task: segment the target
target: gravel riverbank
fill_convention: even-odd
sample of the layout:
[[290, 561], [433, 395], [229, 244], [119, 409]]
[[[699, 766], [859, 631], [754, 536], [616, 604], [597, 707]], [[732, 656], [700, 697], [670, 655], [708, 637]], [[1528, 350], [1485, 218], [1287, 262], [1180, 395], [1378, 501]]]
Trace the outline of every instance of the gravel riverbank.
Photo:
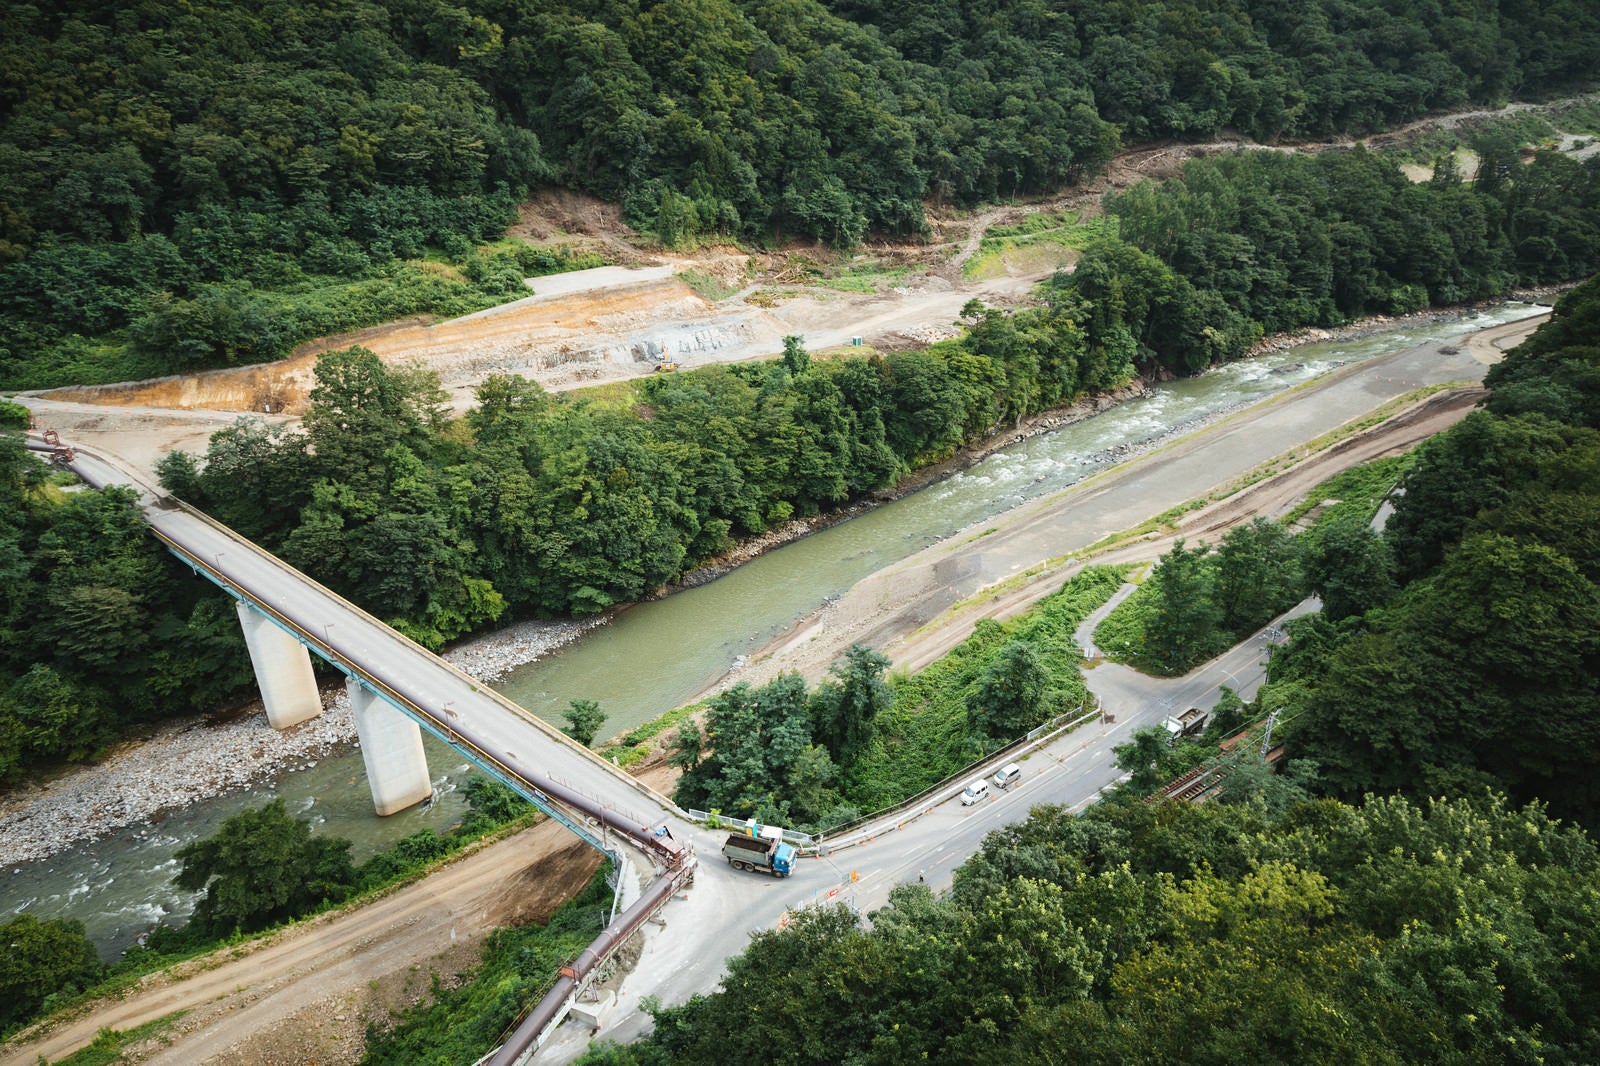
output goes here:
[[[286, 731], [272, 730], [258, 704], [242, 713], [226, 716], [199, 716], [167, 723], [149, 739], [128, 744], [97, 765], [72, 772], [46, 784], [19, 789], [0, 799], [0, 867], [36, 860], [181, 807], [265, 782], [352, 746], [356, 739], [354, 722], [343, 686], [325, 687], [323, 715]], [[523, 622], [476, 638], [448, 651], [444, 657], [478, 680], [489, 684], [500, 680], [518, 665], [535, 661], [604, 621]], [[177, 766], [204, 768], [194, 773], [173, 773]]]

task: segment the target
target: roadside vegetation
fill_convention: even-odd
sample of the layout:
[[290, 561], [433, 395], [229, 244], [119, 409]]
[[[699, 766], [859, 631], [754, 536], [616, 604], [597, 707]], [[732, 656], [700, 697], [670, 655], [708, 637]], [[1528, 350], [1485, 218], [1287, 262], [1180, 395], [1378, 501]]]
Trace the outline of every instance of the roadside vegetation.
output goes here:
[[757, 932], [716, 993], [655, 1011], [654, 1032], [633, 1045], [600, 1044], [581, 1060], [587, 1066], [688, 1066], [759, 1057], [779, 1046], [788, 1062], [805, 1064], [1004, 1061], [1024, 1064], [1160, 1062], [1587, 1062], [1600, 1050], [1595, 1029], [1597, 937], [1590, 886], [1599, 872], [1594, 843], [1583, 829], [1555, 821], [1538, 805], [1522, 808], [1483, 794], [1428, 802], [1376, 795], [1354, 804], [1322, 799], [1273, 812], [1256, 802], [1186, 804], [1103, 803], [1077, 816], [1053, 805], [1036, 807], [1027, 821], [1000, 829], [956, 872], [953, 890], [936, 898], [923, 884], [900, 885], [867, 927], [843, 906], [807, 907], [783, 930]]
[[[844, 907], [806, 908], [786, 929], [757, 933], [716, 993], [656, 1011], [654, 1033], [630, 1046], [599, 1044], [582, 1061], [589, 1066], [717, 1063], [779, 1045], [798, 1063], [938, 1061], [1081, 1062], [1591, 1062], [1599, 1055], [1600, 927], [1591, 919], [1600, 860], [1589, 832], [1600, 820], [1592, 782], [1600, 691], [1600, 561], [1595, 548], [1600, 280], [1569, 292], [1548, 324], [1491, 371], [1488, 407], [1424, 446], [1400, 478], [1405, 490], [1381, 536], [1367, 525], [1374, 499], [1398, 471], [1392, 462], [1325, 487], [1350, 510], [1327, 509], [1313, 537], [1366, 529], [1351, 571], [1389, 579], [1356, 582], [1322, 612], [1291, 623], [1290, 641], [1271, 661], [1269, 682], [1248, 708], [1226, 689], [1201, 742], [1173, 745], [1149, 730], [1116, 751], [1130, 778], [1116, 796], [1077, 815], [1050, 805], [988, 836], [982, 851], [958, 869], [949, 895], [903, 884], [866, 927]], [[1168, 777], [1215, 755], [1215, 742], [1269, 710], [1278, 710], [1287, 757], [1275, 775], [1253, 741], [1225, 756], [1229, 773], [1209, 803], [1144, 802]], [[1197, 552], [1182, 550], [1158, 568], [1193, 571]], [[805, 1022], [828, 1017], [825, 1034]]]
[[[1227, 532], [1217, 545], [1187, 545], [1182, 541], [1162, 557], [1148, 579], [1095, 628], [1094, 640], [1108, 658], [1156, 676], [1179, 676], [1244, 639], [1308, 595], [1331, 595], [1337, 600], [1357, 578], [1351, 559], [1377, 537], [1367, 527], [1415, 460], [1414, 453], [1364, 464], [1323, 482], [1277, 522], [1261, 518]], [[1294, 531], [1304, 521], [1306, 529]]]
[[1024, 615], [1005, 623], [980, 619], [969, 638], [927, 668], [909, 676], [891, 676], [894, 700], [879, 718], [879, 735], [842, 774], [849, 800], [865, 814], [894, 806], [1052, 720], [1075, 717], [1092, 709], [1080, 674], [1081, 650], [1073, 640], [1076, 628], [1122, 584], [1123, 568], [1086, 567]]
[[1178, 676], [1233, 645], [1302, 599], [1307, 592], [1302, 576], [1302, 546], [1281, 524], [1262, 518], [1228, 532], [1214, 551], [1205, 543], [1191, 548], [1181, 540], [1161, 558], [1155, 571], [1095, 629], [1094, 640], [1108, 658], [1160, 676]]
[[682, 771], [673, 794], [679, 806], [811, 832], [828, 832], [875, 811], [897, 805], [1053, 719], [1065, 719], [1087, 710], [1088, 698], [1078, 669], [1082, 657], [1072, 638], [1075, 628], [1120, 586], [1121, 570], [1094, 566], [1076, 575], [1026, 615], [1009, 623], [979, 620], [971, 637], [932, 666], [911, 676], [886, 676], [887, 659], [857, 644], [833, 667], [829, 678], [811, 690], [797, 674], [786, 674], [758, 688], [742, 683], [705, 702], [704, 726], [694, 719], [683, 724], [673, 736], [670, 762]]
[[472, 1063], [501, 1042], [527, 1005], [538, 1000], [554, 983], [562, 967], [591, 943], [608, 922], [613, 893], [608, 880], [612, 870], [608, 864], [596, 872], [587, 889], [555, 911], [545, 924], [497, 930], [485, 946], [482, 966], [452, 988], [435, 987], [433, 999], [395, 1019], [391, 1025], [369, 1027], [363, 1066], [413, 1066], [420, 1063]]

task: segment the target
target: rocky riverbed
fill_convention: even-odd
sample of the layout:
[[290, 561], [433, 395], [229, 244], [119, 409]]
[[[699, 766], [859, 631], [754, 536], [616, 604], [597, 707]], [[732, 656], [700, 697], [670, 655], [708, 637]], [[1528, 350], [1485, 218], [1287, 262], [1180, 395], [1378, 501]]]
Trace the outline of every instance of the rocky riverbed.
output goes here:
[[[96, 766], [72, 772], [52, 782], [15, 791], [0, 799], [0, 867], [37, 859], [202, 800], [251, 787], [350, 747], [356, 740], [354, 721], [342, 684], [324, 687], [324, 714], [281, 733], [271, 728], [258, 704], [236, 715], [195, 717], [168, 723], [148, 739], [125, 745]], [[444, 658], [485, 684], [499, 681], [515, 667], [538, 659], [604, 621], [581, 622], [525, 622], [481, 636], [447, 652]], [[173, 773], [176, 766], [204, 768], [192, 773]]]

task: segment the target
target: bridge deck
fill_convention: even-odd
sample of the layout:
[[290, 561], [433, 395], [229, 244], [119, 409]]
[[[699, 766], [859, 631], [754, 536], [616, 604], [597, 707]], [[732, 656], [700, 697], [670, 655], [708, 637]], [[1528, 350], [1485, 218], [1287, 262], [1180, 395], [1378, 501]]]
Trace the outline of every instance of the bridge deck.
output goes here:
[[653, 827], [684, 816], [666, 799], [494, 691], [239, 535], [196, 510], [161, 492], [112, 460], [79, 450], [71, 467], [92, 486], [126, 485], [140, 492], [140, 506], [156, 536], [197, 571], [267, 613], [318, 654], [360, 678], [431, 731], [493, 772], [576, 808], [580, 815], [625, 833], [665, 864], [674, 865], [678, 849], [653, 836]]

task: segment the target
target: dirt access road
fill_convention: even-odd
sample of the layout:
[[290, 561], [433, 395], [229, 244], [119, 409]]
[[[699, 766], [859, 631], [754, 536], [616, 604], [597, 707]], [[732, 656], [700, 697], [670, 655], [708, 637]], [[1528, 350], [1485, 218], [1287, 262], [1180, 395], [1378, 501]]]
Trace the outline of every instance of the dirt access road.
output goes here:
[[[1291, 392], [1265, 401], [1049, 497], [1023, 504], [976, 531], [935, 544], [857, 583], [838, 600], [795, 626], [741, 672], [738, 679], [757, 683], [789, 669], [817, 679], [851, 643], [862, 642], [885, 651], [897, 669], [920, 670], [965, 638], [978, 617], [1010, 618], [1053, 591], [1072, 573], [1088, 563], [1151, 562], [1179, 540], [1216, 542], [1228, 529], [1259, 516], [1280, 517], [1319, 483], [1351, 466], [1407, 450], [1464, 417], [1482, 396], [1480, 387], [1452, 388], [1395, 413], [1384, 423], [1312, 453], [1303, 444], [1367, 414], [1429, 380], [1473, 381], [1547, 317], [1547, 313], [1481, 331], [1455, 346], [1432, 345], [1347, 367]], [[1213, 501], [1184, 513], [1171, 525], [1145, 535], [1116, 537], [1150, 517], [1203, 498]]]
[[[36, 1040], [3, 1049], [0, 1066], [23, 1066], [82, 1047], [102, 1028], [127, 1029], [180, 1011], [187, 1012], [168, 1031], [126, 1052], [126, 1061], [165, 1064], [223, 1062], [260, 1066], [272, 1063], [350, 1064], [359, 1061], [366, 1026], [425, 995], [435, 972], [446, 982], [476, 964], [483, 939], [496, 927], [541, 916], [584, 883], [595, 867], [595, 855], [550, 824], [489, 847], [365, 909], [322, 919], [249, 948], [225, 951], [63, 1023]], [[1220, 451], [1236, 451], [1242, 435], [1279, 417], [1302, 422], [1342, 385], [1360, 389], [1363, 363], [1313, 385], [1243, 412], [1158, 451], [1133, 459], [1065, 496], [1025, 505], [991, 522], [988, 536], [950, 540], [862, 582], [851, 593], [770, 647], [740, 678], [755, 681], [789, 669], [817, 675], [856, 639], [884, 647], [898, 667], [916, 669], [967, 637], [978, 617], [1010, 618], [1055, 589], [1082, 559], [1046, 565], [1020, 579], [970, 593], [956, 591], [951, 576], [982, 574], [962, 557], [994, 551], [998, 537], [1024, 544], [1049, 517], [1071, 509], [1090, 522], [1118, 485], [1145, 493], [1161, 474], [1205, 454], [1213, 467]], [[1091, 561], [1117, 562], [1153, 560], [1178, 537], [1214, 540], [1238, 522], [1280, 514], [1327, 476], [1357, 463], [1405, 449], [1463, 417], [1479, 395], [1474, 389], [1443, 392], [1383, 423], [1185, 515], [1174, 528], [1113, 546]], [[1536, 317], [1486, 331], [1468, 341], [1464, 358], [1483, 368], [1538, 323]], [[657, 765], [648, 782], [658, 789], [670, 789], [670, 771]]]
[[2, 1066], [33, 1066], [41, 1056], [56, 1060], [90, 1043], [102, 1027], [124, 1031], [182, 1011], [182, 1017], [164, 1032], [125, 1051], [125, 1061], [180, 1066], [209, 1062], [254, 1066], [355, 1063], [363, 1053], [367, 1024], [385, 1025], [393, 1015], [429, 995], [435, 975], [448, 988], [479, 963], [484, 938], [498, 928], [542, 920], [585, 885], [599, 865], [599, 855], [556, 823], [548, 822], [489, 846], [360, 910], [332, 913], [259, 942], [223, 951], [149, 979], [121, 999], [103, 1003], [25, 1043], [11, 1042], [0, 1049]]

